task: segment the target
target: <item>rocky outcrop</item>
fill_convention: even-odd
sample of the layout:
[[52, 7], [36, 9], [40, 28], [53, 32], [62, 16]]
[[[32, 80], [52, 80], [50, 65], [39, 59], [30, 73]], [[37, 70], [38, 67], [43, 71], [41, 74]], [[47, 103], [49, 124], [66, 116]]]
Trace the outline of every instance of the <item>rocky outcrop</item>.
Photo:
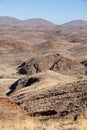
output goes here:
[[42, 72], [48, 70], [52, 70], [56, 72], [59, 72], [63, 74], [73, 74], [71, 75], [76, 74], [82, 73], [80, 74], [84, 73], [84, 67], [82, 67], [79, 63], [75, 61], [64, 57], [59, 54], [51, 53], [52, 54], [48, 54], [37, 58], [33, 58], [29, 61], [27, 61], [22, 64], [18, 67], [18, 73], [23, 74], [32, 75], [36, 73]]
[[[38, 79], [31, 83], [31, 78], [27, 77], [25, 81], [25, 79], [20, 79], [15, 86], [15, 90], [11, 91], [9, 94], [9, 95], [11, 98], [13, 100], [25, 110], [26, 110], [29, 116], [37, 117], [40, 119], [48, 119], [52, 118], [63, 119], [70, 118], [74, 120], [77, 120], [78, 116], [80, 116], [80, 114], [84, 114], [85, 115], [84, 113], [87, 109], [87, 80], [83, 80], [79, 81], [73, 80], [68, 77], [65, 76], [65, 77], [61, 77], [61, 80], [59, 75], [60, 82], [56, 82], [58, 81], [58, 79], [57, 75], [53, 76], [55, 77], [54, 79], [51, 77], [53, 74], [51, 75], [46, 77], [46, 75], [42, 75], [42, 79]], [[68, 81], [66, 82], [61, 82], [65, 80], [64, 79]], [[33, 77], [32, 80], [33, 81], [34, 81]], [[57, 80], [54, 80], [55, 78]], [[40, 76], [41, 78], [41, 75], [39, 75]], [[43, 77], [45, 76], [46, 78]], [[66, 79], [70, 79], [68, 80]]]

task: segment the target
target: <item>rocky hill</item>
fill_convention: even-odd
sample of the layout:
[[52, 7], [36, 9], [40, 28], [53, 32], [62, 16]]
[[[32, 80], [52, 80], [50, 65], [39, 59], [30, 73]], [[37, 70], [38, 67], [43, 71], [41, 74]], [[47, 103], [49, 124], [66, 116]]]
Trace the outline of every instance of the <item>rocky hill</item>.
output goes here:
[[80, 65], [80, 63], [75, 61], [62, 56], [60, 54], [52, 53], [51, 54], [47, 54], [36, 58], [33, 58], [29, 61], [27, 61], [21, 64], [18, 68], [18, 73], [23, 74], [31, 75], [41, 72], [48, 70], [54, 70], [52, 71], [58, 72], [62, 74], [72, 74], [70, 75], [77, 74], [84, 74], [84, 67]]
[[56, 72], [49, 71], [47, 72], [41, 73], [34, 75], [30, 77], [23, 78], [14, 83], [10, 88], [11, 91], [8, 94], [12, 100], [13, 100], [19, 105], [26, 111], [27, 111], [28, 115], [35, 117], [37, 117], [40, 119], [47, 119], [52, 118], [63, 119], [70, 118], [74, 120], [78, 120], [77, 119], [81, 114], [85, 114], [84, 112], [86, 111], [87, 107], [87, 80], [78, 80], [74, 77], [66, 76], [56, 73]]

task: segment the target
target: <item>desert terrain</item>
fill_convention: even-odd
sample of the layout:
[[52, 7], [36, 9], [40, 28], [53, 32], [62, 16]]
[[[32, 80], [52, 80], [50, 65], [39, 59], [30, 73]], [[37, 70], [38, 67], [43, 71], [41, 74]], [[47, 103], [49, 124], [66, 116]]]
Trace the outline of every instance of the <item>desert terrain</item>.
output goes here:
[[43, 19], [38, 18], [36, 19], [30, 19], [21, 21], [15, 18], [9, 17], [4, 17], [0, 16], [0, 129], [3, 130], [87, 130], [87, 21], [78, 20], [69, 22], [62, 25], [57, 25], [53, 23]]

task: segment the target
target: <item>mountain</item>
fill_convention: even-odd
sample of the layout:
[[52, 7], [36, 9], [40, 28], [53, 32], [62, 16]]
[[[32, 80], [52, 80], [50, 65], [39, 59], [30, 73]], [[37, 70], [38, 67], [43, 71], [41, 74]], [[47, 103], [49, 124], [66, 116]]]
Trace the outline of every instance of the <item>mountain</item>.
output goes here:
[[6, 16], [2, 17], [4, 16], [0, 16], [0, 26], [12, 26], [18, 24], [20, 20], [17, 19], [12, 17]]
[[21, 26], [28, 27], [28, 28], [41, 27], [41, 26], [43, 27], [46, 26], [50, 26], [48, 27], [56, 25], [46, 20], [39, 18], [32, 18], [34, 19], [30, 19], [22, 21], [18, 24]]
[[73, 21], [66, 23], [61, 26], [65, 27], [85, 27], [86, 26], [87, 28], [87, 21], [81, 20], [77, 20]]
[[[54, 27], [57, 25], [53, 23], [44, 19], [40, 18], [35, 18], [23, 20], [19, 20], [19, 19], [7, 16], [0, 16], [0, 26], [4, 25], [5, 26], [14, 26], [21, 27], [19, 26], [27, 28], [42, 27], [46, 27], [44, 26], [52, 27], [50, 26]], [[76, 21], [72, 21], [61, 25], [63, 27], [83, 27], [87, 26], [87, 21], [81, 20], [74, 20]]]
[[48, 26], [53, 26], [56, 25], [46, 20], [40, 18], [36, 18], [24, 20], [19, 20], [15, 18], [6, 16], [5, 17], [1, 16], [0, 17], [0, 26], [12, 26], [21, 27], [19, 26], [26, 28], [31, 28], [38, 27], [43, 26], [41, 27]]

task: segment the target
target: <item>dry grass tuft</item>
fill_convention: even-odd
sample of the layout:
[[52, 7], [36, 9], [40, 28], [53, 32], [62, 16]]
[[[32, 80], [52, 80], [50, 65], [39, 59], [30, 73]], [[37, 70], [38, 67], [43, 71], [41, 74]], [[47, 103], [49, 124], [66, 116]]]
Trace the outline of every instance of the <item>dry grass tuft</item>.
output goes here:
[[3, 122], [1, 123], [0, 121], [0, 130], [87, 130], [87, 119], [79, 119], [79, 120], [75, 122], [69, 121], [71, 120], [63, 121], [56, 121], [52, 120], [43, 122], [40, 122], [40, 121], [30, 118], [29, 119], [20, 121], [16, 121], [16, 120], [13, 122], [9, 121], [7, 122]]
[[19, 120], [15, 121], [17, 120], [13, 121], [1, 122], [0, 126], [0, 130], [34, 130], [36, 128], [36, 124], [38, 128], [40, 124], [38, 123], [40, 122], [35, 121], [32, 119], [26, 119], [28, 120], [24, 120], [18, 121]]

